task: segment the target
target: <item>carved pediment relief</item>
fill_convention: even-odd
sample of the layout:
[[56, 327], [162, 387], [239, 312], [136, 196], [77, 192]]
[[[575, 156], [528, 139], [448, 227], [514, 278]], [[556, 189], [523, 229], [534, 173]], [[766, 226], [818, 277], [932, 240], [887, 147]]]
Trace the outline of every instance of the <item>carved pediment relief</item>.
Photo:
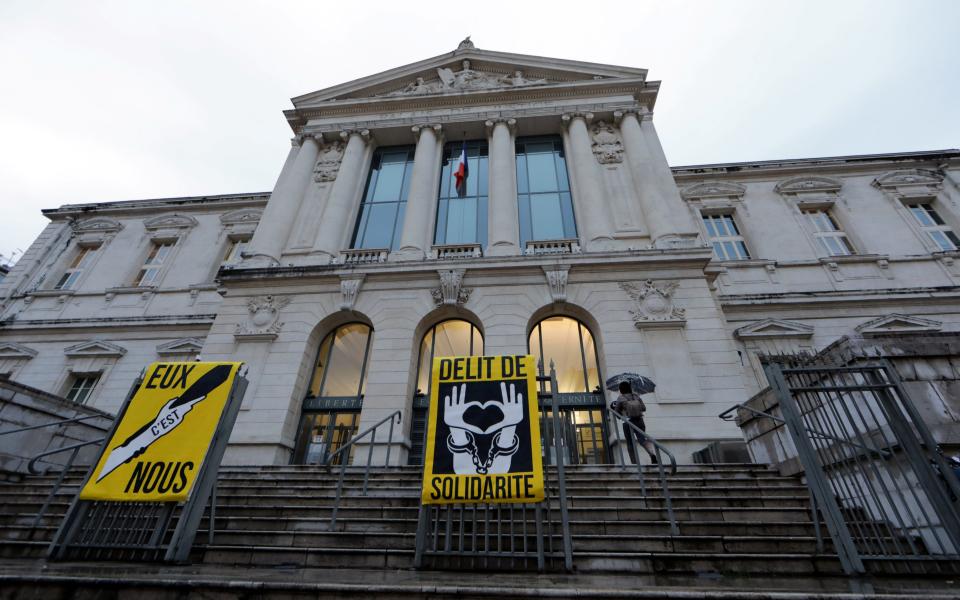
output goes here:
[[732, 182], [712, 181], [708, 181], [691, 185], [680, 192], [683, 198], [689, 200], [694, 200], [712, 198], [740, 198], [744, 195], [746, 190], [745, 186]]
[[24, 345], [11, 342], [7, 342], [3, 343], [0, 343], [0, 359], [21, 359], [28, 360], [34, 358], [38, 353], [37, 351]]
[[116, 344], [99, 340], [91, 340], [93, 341], [84, 342], [70, 346], [64, 349], [65, 356], [73, 357], [122, 357], [128, 350]]
[[856, 330], [862, 335], [877, 335], [905, 333], [936, 332], [942, 330], [942, 323], [934, 320], [894, 313], [889, 315], [872, 320], [857, 326]]
[[876, 186], [883, 189], [894, 189], [904, 187], [910, 188], [917, 187], [924, 187], [938, 189], [941, 185], [943, 178], [940, 174], [934, 171], [921, 169], [908, 169], [904, 170], [898, 170], [887, 173], [875, 179], [873, 183]]
[[802, 194], [819, 192], [825, 194], [834, 194], [838, 192], [842, 186], [842, 181], [832, 178], [820, 176], [799, 176], [779, 182], [775, 187], [775, 191], [781, 194]]
[[170, 229], [178, 229], [191, 228], [197, 225], [197, 221], [194, 217], [177, 214], [172, 214], [168, 215], [162, 215], [144, 220], [143, 224], [147, 230]]
[[107, 217], [95, 217], [79, 221], [75, 226], [75, 231], [80, 234], [91, 233], [115, 233], [122, 229], [123, 225], [115, 219]]
[[252, 224], [258, 223], [262, 215], [263, 210], [255, 208], [247, 208], [245, 209], [240, 209], [228, 212], [220, 216], [221, 223], [225, 225]]
[[487, 72], [472, 68], [470, 60], [463, 60], [458, 69], [451, 67], [443, 67], [435, 69], [435, 76], [418, 76], [401, 88], [396, 90], [378, 95], [387, 97], [400, 96], [414, 96], [502, 88], [513, 88], [547, 84], [552, 82], [546, 78], [526, 75], [523, 70], [518, 69], [508, 74], [502, 74], [495, 72]]
[[203, 341], [197, 338], [183, 338], [164, 343], [157, 346], [156, 350], [158, 355], [181, 354], [198, 354], [201, 350], [203, 345]]
[[814, 327], [800, 323], [777, 319], [767, 319], [740, 328], [735, 331], [735, 336], [740, 339], [792, 338], [811, 338], [814, 332]]

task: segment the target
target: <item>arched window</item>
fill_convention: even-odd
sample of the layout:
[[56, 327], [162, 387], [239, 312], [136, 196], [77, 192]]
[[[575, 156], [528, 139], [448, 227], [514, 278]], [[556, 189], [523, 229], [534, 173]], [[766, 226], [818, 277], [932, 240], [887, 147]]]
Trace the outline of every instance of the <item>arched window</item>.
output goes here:
[[[606, 443], [605, 404], [604, 396], [600, 388], [601, 378], [593, 335], [585, 325], [572, 317], [554, 316], [541, 320], [532, 328], [528, 341], [529, 352], [542, 364], [543, 374], [549, 374], [551, 360], [556, 368], [561, 431], [557, 434], [563, 436], [565, 453], [564, 459], [567, 464], [592, 464], [609, 462], [609, 454]], [[555, 464], [552, 421], [546, 407], [541, 406], [541, 429], [544, 438], [545, 458], [546, 464]]]
[[423, 463], [427, 418], [429, 403], [431, 372], [434, 357], [449, 356], [463, 356], [482, 355], [484, 351], [484, 339], [478, 328], [468, 321], [455, 319], [441, 322], [431, 328], [423, 337], [421, 341], [417, 371], [417, 386], [413, 401], [413, 412], [411, 422], [411, 449], [408, 461], [409, 465], [419, 465]]
[[323, 462], [326, 456], [335, 452], [354, 436], [357, 430], [364, 391], [366, 370], [372, 331], [370, 327], [362, 323], [350, 323], [339, 327], [325, 337], [320, 346], [310, 386], [303, 404], [303, 410], [294, 455], [294, 463], [313, 464]]

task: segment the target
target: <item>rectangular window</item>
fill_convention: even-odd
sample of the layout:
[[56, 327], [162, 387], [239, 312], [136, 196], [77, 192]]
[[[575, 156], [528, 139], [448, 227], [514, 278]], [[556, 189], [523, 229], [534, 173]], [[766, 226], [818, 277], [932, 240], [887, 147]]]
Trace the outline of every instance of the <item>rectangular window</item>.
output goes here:
[[829, 256], [843, 256], [856, 254], [846, 235], [830, 212], [825, 209], [803, 209], [803, 213], [810, 227], [822, 250]]
[[90, 264], [94, 256], [97, 249], [96, 247], [79, 247], [77, 252], [70, 264], [54, 287], [54, 289], [61, 290], [66, 290], [73, 289], [83, 272]]
[[176, 241], [166, 241], [164, 242], [154, 242], [143, 266], [140, 270], [135, 280], [134, 285], [139, 286], [149, 286], [157, 284], [165, 260], [169, 255]]
[[375, 152], [351, 246], [355, 249], [364, 248], [382, 248], [395, 249], [399, 247], [405, 210], [413, 167], [414, 146], [378, 148]]
[[944, 221], [929, 202], [906, 204], [910, 211], [922, 229], [937, 246], [940, 250], [947, 251], [960, 249], [960, 239]]
[[70, 376], [72, 380], [65, 399], [81, 404], [85, 404], [97, 383], [100, 377], [100, 373], [93, 373], [83, 374], [75, 373]]
[[435, 245], [478, 243], [485, 247], [487, 241], [488, 187], [488, 145], [486, 141], [471, 141], [466, 143], [467, 157], [467, 173], [465, 194], [461, 197], [457, 191], [454, 173], [458, 165], [463, 146], [462, 142], [447, 144], [444, 150], [444, 158], [442, 167], [435, 234]]
[[732, 214], [701, 214], [710, 241], [713, 247], [715, 255], [719, 260], [748, 260], [750, 256], [743, 238], [740, 233]]
[[228, 246], [221, 264], [228, 265], [238, 264], [242, 259], [242, 253], [246, 248], [248, 246], [249, 240], [245, 239], [230, 239]]
[[518, 139], [516, 143], [516, 161], [521, 245], [525, 247], [528, 241], [567, 239], [576, 238], [577, 234], [569, 182], [566, 168], [562, 142], [559, 136]]

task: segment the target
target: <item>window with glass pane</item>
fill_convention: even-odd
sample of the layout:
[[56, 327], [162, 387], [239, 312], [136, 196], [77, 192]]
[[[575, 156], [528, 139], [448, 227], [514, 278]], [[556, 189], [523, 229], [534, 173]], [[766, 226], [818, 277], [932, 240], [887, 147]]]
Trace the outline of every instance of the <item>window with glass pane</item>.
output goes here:
[[140, 270], [134, 283], [139, 286], [147, 286], [156, 285], [159, 279], [163, 266], [164, 262], [172, 250], [175, 243], [174, 241], [166, 241], [153, 243], [143, 266]]
[[732, 214], [701, 214], [706, 229], [708, 238], [712, 245], [716, 257], [720, 260], [745, 260], [751, 258], [743, 238], [740, 233]]
[[521, 138], [516, 141], [516, 160], [520, 232], [521, 245], [525, 246], [528, 241], [577, 238], [577, 234], [562, 141], [559, 136]]
[[573, 318], [557, 316], [542, 320], [533, 329], [528, 340], [529, 351], [537, 360], [542, 362], [545, 373], [549, 370], [550, 360], [555, 363], [559, 393], [592, 392], [599, 389], [600, 381], [596, 348], [591, 332], [581, 323]]
[[435, 325], [423, 337], [420, 346], [417, 374], [417, 381], [410, 430], [411, 448], [408, 458], [408, 465], [421, 465], [423, 461], [428, 411], [426, 399], [429, 397], [432, 365], [434, 357], [449, 356], [464, 356], [483, 355], [484, 351], [483, 337], [478, 328], [468, 321], [460, 320], [448, 320]]
[[353, 397], [362, 396], [364, 388], [365, 371], [371, 336], [371, 327], [361, 323], [353, 323], [339, 327], [326, 337], [321, 344], [317, 362], [308, 395], [314, 397]]
[[81, 404], [85, 404], [99, 379], [100, 373], [82, 374], [75, 373], [71, 375], [71, 382], [70, 387], [66, 395], [66, 399]]
[[855, 252], [847, 237], [831, 213], [824, 209], [806, 209], [802, 211], [811, 229], [821, 248], [827, 255], [836, 256], [851, 255]]
[[379, 248], [396, 249], [400, 243], [405, 209], [413, 166], [414, 150], [413, 146], [379, 148], [375, 151], [351, 247], [356, 248]]
[[937, 212], [931, 202], [907, 204], [909, 209], [921, 228], [938, 247], [940, 250], [947, 251], [960, 249], [960, 239]]
[[466, 191], [463, 197], [458, 196], [453, 173], [458, 165], [463, 143], [453, 143], [445, 145], [440, 185], [435, 233], [435, 241], [436, 245], [478, 243], [485, 247], [487, 241], [488, 187], [488, 147], [486, 141], [472, 141], [466, 143], [467, 157], [467, 167]]
[[222, 262], [223, 265], [230, 265], [239, 263], [242, 259], [242, 253], [246, 248], [250, 240], [237, 238], [238, 239], [230, 239]]
[[73, 289], [85, 269], [88, 268], [94, 257], [97, 247], [79, 247], [76, 254], [70, 264], [53, 289], [64, 290]]

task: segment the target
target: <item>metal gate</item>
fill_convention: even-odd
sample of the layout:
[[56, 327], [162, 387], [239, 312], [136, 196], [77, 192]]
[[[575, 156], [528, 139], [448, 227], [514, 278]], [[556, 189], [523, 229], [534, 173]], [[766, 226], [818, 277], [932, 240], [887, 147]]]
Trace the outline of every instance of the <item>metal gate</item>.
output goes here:
[[[544, 468], [545, 500], [540, 503], [510, 504], [476, 504], [420, 505], [416, 540], [415, 567], [470, 569], [536, 569], [541, 571], [551, 568], [572, 570], [572, 544], [569, 525], [564, 461], [560, 461], [553, 469]], [[555, 368], [551, 361], [549, 377], [539, 376], [541, 406], [549, 406], [551, 410], [541, 409], [541, 415], [550, 414], [553, 431], [560, 431], [560, 411]], [[562, 456], [562, 436], [552, 436], [554, 456]], [[552, 391], [545, 393], [543, 383], [549, 383]]]
[[844, 569], [849, 573], [880, 572], [934, 573], [955, 569], [960, 555], [960, 483], [946, 462], [891, 364], [885, 360], [872, 360], [852, 365], [825, 364], [823, 359], [813, 357], [768, 358], [763, 369], [779, 402], [780, 414], [759, 413], [785, 424], [804, 470], [814, 504], [814, 514], [819, 513], [828, 530]]

